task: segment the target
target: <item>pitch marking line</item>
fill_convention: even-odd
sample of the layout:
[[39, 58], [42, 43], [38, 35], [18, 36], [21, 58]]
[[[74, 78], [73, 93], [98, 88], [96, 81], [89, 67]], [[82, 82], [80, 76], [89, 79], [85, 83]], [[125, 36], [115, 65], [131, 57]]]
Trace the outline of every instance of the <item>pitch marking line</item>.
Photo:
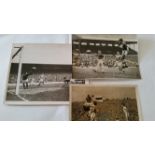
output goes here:
[[27, 100], [19, 95], [17, 95], [18, 97], [24, 101], [28, 102], [30, 100]]
[[21, 100], [28, 102], [30, 100], [27, 100], [19, 95], [17, 95], [13, 92], [12, 91], [8, 91], [9, 94], [10, 92], [10, 94], [18, 96]]

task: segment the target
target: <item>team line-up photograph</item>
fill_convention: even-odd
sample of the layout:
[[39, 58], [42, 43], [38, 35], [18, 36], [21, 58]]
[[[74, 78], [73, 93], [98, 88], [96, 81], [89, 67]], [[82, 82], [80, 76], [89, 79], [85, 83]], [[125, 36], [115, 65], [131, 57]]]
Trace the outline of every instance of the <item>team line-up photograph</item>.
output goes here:
[[[16, 105], [59, 105], [64, 104], [70, 107], [70, 120], [75, 121], [137, 121], [142, 120], [140, 105], [139, 101], [138, 88], [135, 86], [125, 86], [121, 85], [115, 86], [102, 85], [108, 80], [115, 79], [120, 81], [124, 79], [141, 79], [138, 57], [139, 50], [138, 49], [138, 43], [136, 35], [122, 34], [74, 34], [72, 36], [71, 43], [58, 44], [54, 43], [13, 43], [12, 46], [10, 60], [10, 68], [8, 74], [8, 80], [6, 88], [5, 103], [11, 106]], [[101, 86], [96, 85], [94, 79], [98, 79], [102, 80]]]
[[73, 35], [72, 39], [72, 43], [73, 65], [73, 78], [85, 79], [86, 78], [98, 78], [119, 79], [140, 79], [141, 77], [139, 69], [138, 56], [138, 42], [135, 35], [110, 35], [106, 34], [102, 35], [88, 34], [80, 34], [76, 35]]

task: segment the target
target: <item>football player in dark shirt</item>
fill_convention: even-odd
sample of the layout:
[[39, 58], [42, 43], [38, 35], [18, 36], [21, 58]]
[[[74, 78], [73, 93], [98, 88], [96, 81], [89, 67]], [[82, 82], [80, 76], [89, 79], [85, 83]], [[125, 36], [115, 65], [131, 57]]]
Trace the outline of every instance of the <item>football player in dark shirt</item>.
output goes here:
[[23, 74], [22, 79], [23, 85], [23, 89], [28, 89], [28, 78], [31, 74], [32, 76], [32, 73], [25, 72], [27, 73]]
[[122, 62], [122, 69], [127, 68], [128, 68], [128, 66], [126, 60], [125, 61], [127, 54], [128, 56], [129, 48], [124, 40], [122, 38], [120, 39], [119, 40], [119, 47], [121, 48], [122, 54], [121, 58]]
[[129, 50], [129, 48], [124, 40], [122, 38], [120, 39], [119, 40], [119, 47], [121, 48], [122, 54], [122, 60], [124, 60], [128, 54]]

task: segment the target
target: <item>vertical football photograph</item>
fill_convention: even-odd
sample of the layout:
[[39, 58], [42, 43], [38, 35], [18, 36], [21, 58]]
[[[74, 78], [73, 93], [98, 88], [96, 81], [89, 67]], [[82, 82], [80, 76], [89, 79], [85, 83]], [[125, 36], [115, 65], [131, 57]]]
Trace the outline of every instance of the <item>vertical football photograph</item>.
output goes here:
[[112, 79], [141, 79], [138, 57], [138, 43], [137, 38], [135, 34], [75, 34], [73, 35], [72, 36], [72, 54], [73, 74], [73, 78], [78, 79], [101, 78]]
[[35, 104], [34, 100], [37, 104], [40, 101], [46, 104], [46, 100], [47, 102], [56, 101], [69, 101], [69, 84], [72, 77], [71, 54], [71, 49], [69, 45], [65, 44], [13, 44], [10, 68], [8, 79], [7, 89], [6, 96], [6, 100], [8, 103], [16, 101], [20, 101], [24, 104], [30, 103]]
[[70, 111], [70, 116], [72, 121], [138, 121], [142, 119], [138, 96], [137, 91], [135, 86], [125, 86], [121, 85], [115, 86], [109, 86], [89, 85], [72, 85], [70, 88], [70, 100], [71, 104]]

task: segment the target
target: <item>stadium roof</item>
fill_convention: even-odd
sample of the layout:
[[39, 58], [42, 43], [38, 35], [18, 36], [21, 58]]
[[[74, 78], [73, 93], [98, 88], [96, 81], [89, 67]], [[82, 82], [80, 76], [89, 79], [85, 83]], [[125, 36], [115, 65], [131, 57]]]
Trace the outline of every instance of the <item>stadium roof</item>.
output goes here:
[[[92, 53], [96, 53], [100, 50], [103, 52], [101, 53], [108, 54], [116, 54], [116, 52], [120, 51], [121, 53], [121, 49], [118, 45], [118, 41], [114, 40], [100, 40], [84, 39], [76, 39], [74, 40], [73, 41], [73, 52], [80, 51], [80, 53], [87, 53], [91, 54]], [[133, 44], [133, 46], [137, 44], [137, 41], [126, 41], [127, 44], [129, 48], [129, 54], [135, 54], [136, 56], [137, 52], [134, 48], [129, 47], [132, 46]], [[87, 52], [88, 51], [90, 52]]]
[[[85, 43], [89, 44], [94, 43], [98, 43], [103, 44], [101, 43], [106, 44], [113, 44], [114, 45], [119, 44], [118, 41], [119, 40], [101, 40], [87, 39], [74, 39], [73, 42], [73, 44], [77, 43], [82, 44], [80, 43]], [[128, 44], [137, 44], [137, 41], [125, 41], [127, 45]]]

